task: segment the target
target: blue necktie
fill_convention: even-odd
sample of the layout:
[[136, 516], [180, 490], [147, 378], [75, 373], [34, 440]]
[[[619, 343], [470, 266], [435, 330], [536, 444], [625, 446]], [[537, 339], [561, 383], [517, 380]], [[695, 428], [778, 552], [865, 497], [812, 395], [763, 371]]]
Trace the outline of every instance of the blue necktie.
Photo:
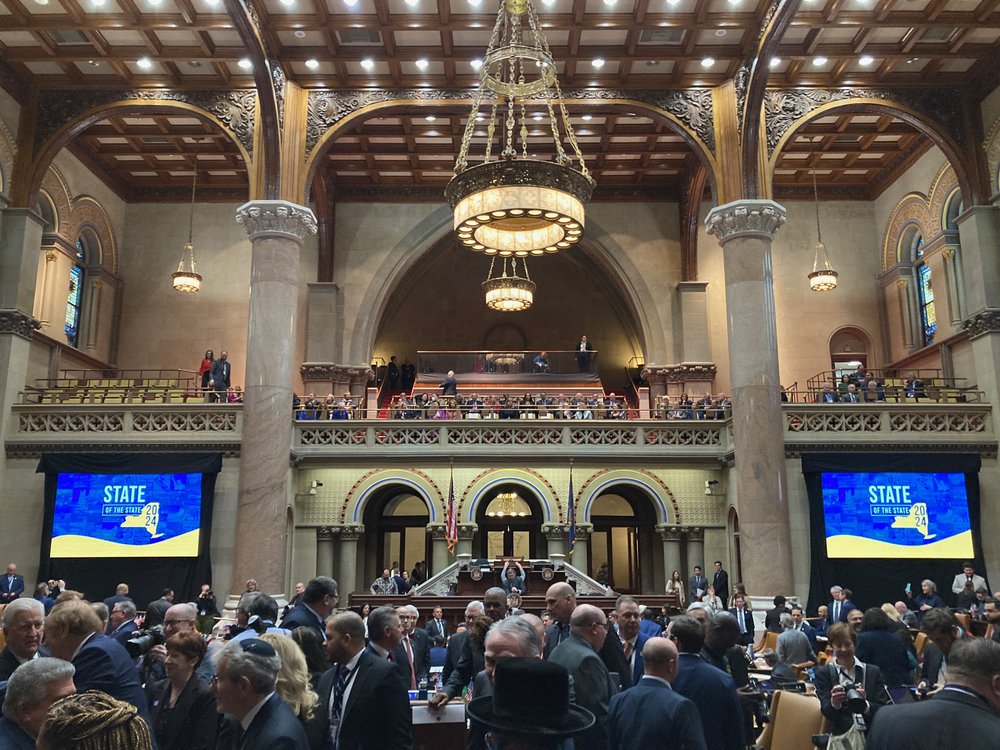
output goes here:
[[345, 692], [353, 670], [341, 668], [340, 673], [334, 691], [334, 698], [332, 712], [334, 719], [339, 719], [342, 714], [342, 705]]

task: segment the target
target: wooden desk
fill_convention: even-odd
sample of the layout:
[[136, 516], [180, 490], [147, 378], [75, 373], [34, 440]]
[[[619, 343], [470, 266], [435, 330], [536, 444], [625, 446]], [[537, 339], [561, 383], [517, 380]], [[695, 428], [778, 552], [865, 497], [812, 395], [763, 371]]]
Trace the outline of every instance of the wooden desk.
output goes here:
[[413, 727], [412, 732], [413, 750], [440, 750], [444, 748], [464, 748], [466, 739], [466, 728], [465, 705], [460, 699], [446, 705], [442, 710], [431, 710], [426, 701], [412, 701], [411, 706]]

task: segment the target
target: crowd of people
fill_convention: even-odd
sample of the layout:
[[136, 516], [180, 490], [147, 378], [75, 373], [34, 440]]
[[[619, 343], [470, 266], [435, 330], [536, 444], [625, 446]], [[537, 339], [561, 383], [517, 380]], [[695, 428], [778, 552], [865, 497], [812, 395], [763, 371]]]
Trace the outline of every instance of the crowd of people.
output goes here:
[[315, 393], [309, 393], [305, 398], [301, 398], [297, 394], [293, 394], [292, 407], [294, 418], [298, 420], [308, 420], [331, 419], [341, 420], [357, 418], [358, 404], [358, 399], [346, 391], [342, 396], [338, 397], [331, 393], [324, 398], [317, 397]]
[[[831, 380], [824, 383], [814, 399], [816, 403], [867, 403], [886, 402], [887, 390], [886, 381], [869, 372], [862, 364], [852, 373], [842, 375], [836, 384]], [[908, 398], [926, 398], [928, 394], [925, 382], [917, 377], [916, 373], [911, 371], [906, 376], [901, 386], [899, 395]]]
[[656, 400], [653, 417], [660, 419], [725, 419], [731, 417], [732, 403], [728, 396], [723, 393], [714, 395], [707, 392], [695, 402], [686, 392], [672, 400], [669, 395], [660, 396]]
[[[944, 604], [932, 583], [907, 599], [860, 611], [845, 588], [833, 586], [830, 601], [811, 618], [779, 595], [763, 618], [755, 617], [743, 584], [731, 585], [720, 560], [710, 578], [697, 566], [686, 582], [677, 570], [668, 587], [685, 606], [653, 608], [626, 594], [608, 612], [579, 599], [567, 582], [546, 584], [543, 612], [520, 609], [528, 573], [517, 563], [507, 563], [497, 584], [466, 606], [462, 623], [449, 622], [438, 605], [421, 613], [406, 589], [427, 577], [421, 561], [409, 573], [387, 568], [373, 585], [390, 605], [344, 610], [335, 580], [322, 575], [299, 585], [285, 611], [250, 578], [237, 606], [235, 624], [210, 638], [199, 632], [199, 619], [218, 609], [208, 584], [192, 602], [178, 602], [170, 588], [145, 607], [143, 621], [125, 583], [104, 601], [89, 601], [61, 581], [48, 581], [33, 598], [24, 596], [24, 581], [12, 564], [0, 581], [5, 648], [0, 655], [0, 684], [4, 693], [0, 747], [61, 749], [354, 750], [373, 747], [410, 750], [414, 711], [438, 711], [452, 700], [467, 699], [467, 749], [556, 750], [570, 737], [576, 750], [628, 750], [651, 747], [733, 750], [751, 745], [766, 719], [769, 691], [809, 683], [832, 735], [859, 734], [871, 748], [939, 748], [991, 742], [1000, 728], [1000, 610], [994, 595], [981, 601], [988, 637], [974, 637]], [[989, 590], [968, 562], [952, 583], [952, 593]], [[755, 654], [756, 628], [775, 634], [774, 647]], [[410, 706], [414, 696], [427, 694], [427, 706]]]
[[388, 417], [396, 419], [626, 419], [631, 411], [625, 399], [613, 392], [606, 395], [578, 393], [574, 395], [537, 393], [527, 392], [520, 396], [468, 393], [448, 396], [432, 394], [400, 394], [393, 398], [388, 408]]

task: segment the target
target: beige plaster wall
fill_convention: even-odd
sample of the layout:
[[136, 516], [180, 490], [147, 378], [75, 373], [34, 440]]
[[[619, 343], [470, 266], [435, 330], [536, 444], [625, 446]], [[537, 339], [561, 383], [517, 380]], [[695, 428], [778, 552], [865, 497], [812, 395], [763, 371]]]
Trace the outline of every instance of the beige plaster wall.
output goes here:
[[5, 89], [0, 88], [0, 119], [9, 131], [14, 139], [16, 140], [19, 127], [19, 117], [21, 106]]
[[983, 128], [984, 134], [988, 134], [996, 121], [1000, 118], [1000, 86], [991, 92], [981, 103], [981, 108]]
[[878, 234], [877, 240], [880, 252], [884, 234], [892, 213], [902, 198], [912, 192], [919, 192], [927, 198], [934, 179], [946, 160], [944, 154], [936, 147], [932, 147], [908, 170], [879, 196], [874, 201], [874, 219]]

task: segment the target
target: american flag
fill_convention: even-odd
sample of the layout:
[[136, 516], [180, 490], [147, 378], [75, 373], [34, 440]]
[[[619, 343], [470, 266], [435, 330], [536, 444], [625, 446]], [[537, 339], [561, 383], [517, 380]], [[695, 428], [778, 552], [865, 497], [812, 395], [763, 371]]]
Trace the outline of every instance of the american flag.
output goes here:
[[454, 481], [453, 475], [450, 478], [448, 506], [447, 511], [445, 536], [450, 554], [454, 554], [455, 549], [458, 539], [458, 522], [455, 510]]
[[567, 557], [571, 557], [574, 551], [576, 536], [575, 501], [573, 488], [572, 467], [570, 467], [568, 497], [568, 518], [569, 522], [568, 537], [568, 544]]

